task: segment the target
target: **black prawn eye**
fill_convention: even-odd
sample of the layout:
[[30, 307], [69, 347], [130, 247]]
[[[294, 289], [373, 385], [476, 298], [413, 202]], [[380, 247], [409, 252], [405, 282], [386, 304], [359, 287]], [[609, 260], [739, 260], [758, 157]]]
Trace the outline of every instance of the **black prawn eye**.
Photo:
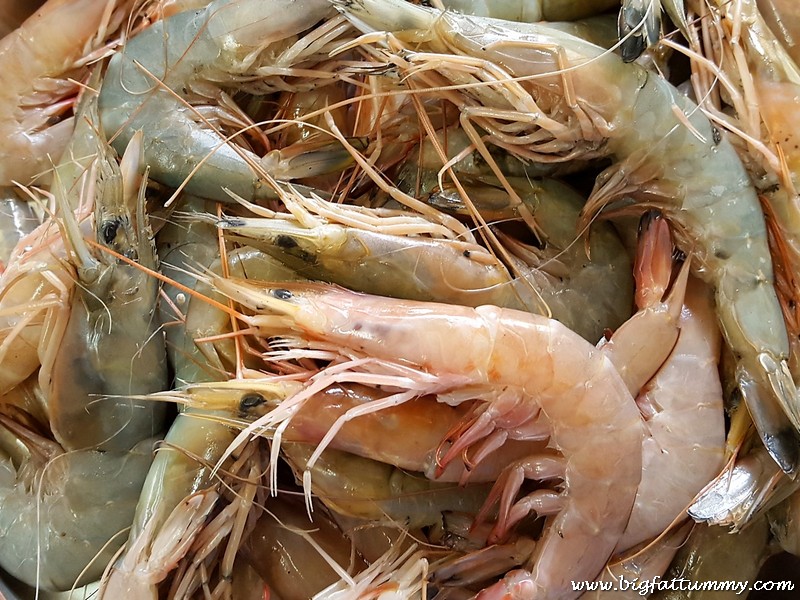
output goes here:
[[100, 234], [105, 244], [111, 244], [116, 237], [119, 226], [119, 222], [116, 220], [111, 220], [103, 222], [100, 228]]
[[293, 295], [289, 290], [283, 289], [276, 289], [271, 293], [274, 297], [280, 300], [287, 300], [291, 299]]
[[240, 401], [240, 409], [243, 411], [259, 406], [267, 402], [261, 394], [257, 393], [248, 393], [243, 396]]

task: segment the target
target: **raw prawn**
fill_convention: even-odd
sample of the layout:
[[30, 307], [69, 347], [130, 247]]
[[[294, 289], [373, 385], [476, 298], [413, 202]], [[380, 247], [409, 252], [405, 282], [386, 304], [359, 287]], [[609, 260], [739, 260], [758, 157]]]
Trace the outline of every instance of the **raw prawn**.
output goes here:
[[472, 484], [464, 488], [451, 483], [431, 481], [420, 474], [410, 473], [385, 463], [332, 449], [326, 449], [312, 467], [308, 468], [308, 462], [314, 452], [314, 447], [308, 444], [283, 443], [282, 451], [301, 480], [304, 472], [310, 470], [313, 492], [327, 506], [337, 514], [368, 520], [373, 523], [396, 524], [411, 528], [430, 526], [440, 522], [444, 511], [455, 511], [475, 515], [486, 500], [490, 486], [485, 484]]
[[[720, 342], [710, 292], [700, 281], [691, 279], [687, 287], [688, 265], [684, 264], [667, 298], [661, 299], [670, 282], [672, 249], [668, 227], [660, 216], [647, 214], [642, 220], [640, 239], [635, 268], [637, 283], [637, 313], [622, 325], [600, 348], [615, 366], [636, 400], [645, 424], [645, 437], [642, 452], [643, 471], [632, 513], [617, 550], [623, 551], [659, 534], [683, 512], [692, 499], [718, 472], [722, 465], [725, 436], [721, 386], [717, 372]], [[687, 380], [692, 382], [693, 394], [685, 394]], [[692, 470], [683, 469], [684, 464], [692, 464]], [[503, 477], [509, 477], [512, 471], [510, 467]], [[519, 468], [528, 468], [524, 461]]]
[[[156, 23], [132, 39], [110, 61], [99, 99], [101, 123], [106, 135], [121, 153], [137, 130], [143, 130], [145, 159], [153, 179], [175, 188], [182, 187], [189, 193], [225, 202], [231, 201], [223, 187], [244, 198], [274, 197], [274, 192], [260, 176], [264, 172], [278, 179], [302, 177], [337, 169], [348, 162], [348, 154], [336, 147], [306, 154], [275, 150], [261, 159], [251, 152], [228, 143], [225, 137], [200, 123], [187, 102], [197, 90], [216, 82], [243, 80], [248, 70], [255, 74], [253, 63], [263, 56], [277, 72], [284, 73], [316, 56], [325, 57], [310, 39], [293, 47], [297, 34], [309, 29], [330, 13], [328, 0], [276, 0], [265, 2], [258, 0], [217, 0], [200, 9], [182, 12]], [[322, 30], [316, 42], [324, 44], [328, 35], [336, 36], [337, 28]], [[302, 55], [310, 49], [312, 57]]]
[[[260, 464], [265, 445], [258, 442], [243, 445], [223, 471], [215, 474], [219, 480], [212, 488], [193, 495], [186, 499], [205, 497], [210, 501], [219, 493], [218, 501], [212, 501], [205, 512], [208, 517], [204, 523], [202, 513], [194, 509], [187, 511], [182, 507], [177, 507], [169, 519], [189, 525], [184, 532], [177, 532], [166, 522], [154, 541], [153, 552], [146, 561], [141, 561], [140, 551], [146, 548], [133, 544], [124, 564], [125, 570], [134, 569], [142, 580], [160, 573], [162, 577], [175, 568], [176, 574], [171, 583], [169, 597], [190, 598], [201, 588], [208, 589], [212, 597], [231, 598], [232, 579], [236, 557], [242, 543], [253, 529], [257, 517], [261, 515], [268, 500], [267, 490], [261, 483], [264, 471]], [[122, 587], [105, 591], [109, 597], [117, 598], [126, 593]], [[152, 592], [157, 593], [158, 577], [151, 577]], [[141, 539], [148, 540], [152, 536], [146, 535]]]
[[620, 541], [619, 550], [627, 549], [660, 533], [683, 512], [694, 497], [722, 468], [725, 433], [721, 385], [717, 371], [720, 339], [713, 313], [713, 304], [710, 292], [704, 284], [692, 278], [689, 283], [680, 322], [680, 333], [676, 344], [667, 360], [636, 400], [646, 424], [646, 434], [643, 449], [643, 473], [633, 511], [625, 533]]
[[[595, 577], [616, 545], [628, 518], [641, 473], [642, 424], [631, 396], [611, 363], [587, 342], [557, 322], [542, 317], [490, 306], [474, 309], [440, 304], [384, 299], [317, 284], [274, 287], [249, 281], [212, 278], [213, 287], [257, 313], [244, 319], [253, 329], [262, 326], [273, 336], [277, 328], [336, 343], [380, 361], [398, 361], [420, 368], [421, 386], [441, 394], [449, 390], [453, 401], [476, 398], [486, 401], [498, 417], [515, 412], [523, 422], [535, 419], [541, 410], [551, 427], [550, 444], [564, 455], [560, 461], [546, 456], [529, 458], [531, 463], [541, 460], [544, 476], [563, 478], [565, 493], [543, 492], [541, 512], [554, 516], [531, 562], [530, 587], [549, 597], [570, 596], [570, 579]], [[257, 422], [241, 434], [242, 440], [261, 424]], [[266, 416], [280, 419], [279, 409]], [[422, 372], [434, 376], [430, 384]], [[280, 407], [291, 410], [291, 400]], [[585, 558], [575, 563], [579, 551]], [[398, 397], [409, 399], [420, 392]], [[375, 407], [389, 405], [386, 399]]]
[[[533, 442], [543, 446], [544, 442], [510, 440], [478, 464], [467, 467], [459, 455], [443, 469], [436, 451], [442, 440], [464, 420], [471, 418], [472, 408], [468, 402], [453, 406], [437, 402], [431, 397], [421, 397], [383, 410], [379, 413], [361, 415], [356, 421], [345, 423], [330, 443], [330, 447], [410, 471], [422, 472], [426, 477], [444, 482], [489, 482], [495, 480], [508, 463], [531, 454]], [[236, 379], [187, 385], [182, 389], [150, 395], [147, 399], [173, 401], [195, 412], [199, 417], [212, 420], [219, 419], [222, 424], [242, 429], [280, 406], [282, 402], [301, 392], [308, 383], [277, 377], [257, 379]], [[386, 397], [387, 393], [374, 387], [351, 383], [347, 384], [332, 384], [305, 400], [301, 409], [295, 413], [282, 435], [283, 440], [316, 445], [323, 441], [331, 427], [348, 413], [361, 412], [365, 407]], [[402, 437], [401, 431], [417, 431], [413, 439]], [[268, 437], [274, 432], [266, 431], [262, 434]], [[547, 435], [543, 427], [542, 439]]]
[[[770, 29], [755, 0], [746, 0], [732, 4], [720, 0], [709, 6], [690, 1], [691, 8], [702, 10], [705, 17], [699, 20], [701, 32], [689, 34], [695, 96], [704, 99], [703, 107], [721, 127], [727, 129], [760, 192], [767, 221], [778, 292], [788, 329], [792, 355], [789, 366], [796, 381], [800, 375], [798, 337], [800, 333], [800, 314], [797, 307], [800, 296], [797, 274], [800, 264], [800, 213], [796, 191], [800, 185], [800, 154], [796, 132], [800, 123], [796, 116], [797, 97], [800, 92], [800, 69]], [[708, 38], [718, 35], [720, 39], [709, 45]]]
[[[167, 385], [166, 351], [155, 318], [158, 282], [142, 269], [127, 264], [105, 251], [92, 252], [86, 244], [66, 202], [62, 199], [59, 207], [76, 264], [81, 289], [72, 303], [69, 317], [53, 367], [49, 393], [50, 423], [54, 436], [65, 449], [128, 450], [140, 441], [161, 432], [165, 406], [138, 405], [127, 397], [132, 394], [162, 391]], [[111, 148], [100, 137], [88, 175], [89, 193], [94, 193], [95, 233], [97, 244], [153, 270], [156, 266], [155, 250], [145, 207], [144, 186], [135, 174], [138, 147], [135, 140], [127, 157], [123, 157], [124, 169], [118, 164]]]
[[[695, 281], [684, 299], [689, 264], [684, 264], [666, 301], [660, 300], [671, 278], [672, 248], [667, 224], [657, 215], [646, 214], [643, 219], [636, 263], [638, 312], [599, 347], [618, 369], [629, 390], [635, 395], [644, 420], [646, 433], [642, 450], [642, 477], [628, 524], [616, 550], [621, 552], [661, 533], [682, 513], [685, 507], [721, 466], [724, 435], [721, 386], [716, 371], [719, 349], [719, 338], [708, 291]], [[504, 537], [509, 528], [530, 511], [524, 500], [513, 505], [507, 490], [518, 486], [510, 483], [532, 475], [540, 466], [523, 460], [510, 464], [498, 480], [484, 510], [499, 500], [501, 513], [490, 541]], [[629, 564], [629, 568], [645, 568], [663, 572], [678, 546], [674, 544], [655, 555], [650, 565]], [[482, 594], [489, 599], [516, 585], [527, 585], [529, 580], [522, 572], [486, 590]], [[696, 382], [702, 402], [679, 392], [686, 386], [671, 380], [685, 377]], [[454, 444], [448, 455], [459, 453], [464, 444]], [[687, 473], [682, 465], [689, 463], [698, 468]], [[685, 451], [691, 455], [690, 460], [680, 460]], [[479, 513], [478, 522], [486, 516]], [[440, 461], [446, 465], [447, 455]], [[671, 486], [665, 494], [664, 486]]]
[[69, 141], [75, 122], [70, 118], [50, 124], [70, 108], [72, 102], [67, 96], [76, 94], [80, 88], [68, 78], [82, 79], [80, 72], [72, 72], [83, 58], [102, 46], [128, 12], [129, 2], [112, 0], [49, 0], [17, 29], [0, 40], [0, 158], [0, 185], [7, 186], [16, 181], [28, 186], [33, 178], [52, 168], [54, 162], [59, 160]]
[[[114, 564], [111, 577], [104, 575], [100, 590], [100, 598], [117, 598], [129, 596], [144, 600], [149, 599], [158, 600], [158, 585], [184, 556], [200, 533], [210, 513], [216, 505], [219, 495], [215, 489], [206, 489], [183, 498], [162, 523], [157, 534], [145, 530], [144, 534], [133, 539], [125, 555]], [[122, 573], [123, 577], [114, 577], [113, 572]]]
[[359, 291], [381, 295], [427, 301], [448, 302], [472, 306], [490, 303], [524, 310], [538, 305], [538, 298], [529, 306], [512, 288], [511, 279], [503, 264], [478, 244], [457, 240], [393, 234], [385, 227], [370, 229], [317, 219], [317, 224], [300, 222], [287, 215], [276, 214], [274, 218], [224, 217], [216, 224], [231, 239], [257, 247], [309, 278], [338, 284]]
[[[338, 9], [366, 34], [359, 43], [386, 40], [385, 59], [401, 67], [406, 76], [443, 91], [461, 109], [461, 125], [468, 129], [479, 125], [486, 133], [472, 139], [480, 149], [487, 142], [533, 159], [565, 160], [583, 156], [613, 156], [615, 163], [599, 176], [583, 214], [587, 224], [597, 212], [622, 207], [631, 211], [630, 198], [658, 207], [674, 222], [679, 247], [693, 257], [694, 272], [716, 289], [716, 309], [723, 333], [737, 360], [737, 380], [764, 443], [783, 470], [793, 474], [800, 465], [800, 447], [797, 442], [800, 419], [796, 389], [788, 370], [789, 343], [776, 291], [764, 217], [752, 184], [734, 149], [699, 110], [666, 81], [588, 42], [540, 24], [518, 24], [437, 11], [395, 0], [333, 0]], [[413, 50], [402, 46], [402, 39], [414, 39]]]
[[[722, 390], [718, 372], [720, 337], [713, 311], [713, 299], [709, 289], [699, 280], [688, 278], [688, 262], [684, 264], [673, 284], [669, 296], [662, 300], [670, 281], [672, 262], [672, 246], [667, 224], [659, 215], [647, 213], [642, 219], [640, 238], [635, 265], [637, 313], [600, 346], [618, 370], [634, 396], [645, 423], [646, 432], [643, 448], [643, 472], [632, 514], [618, 549], [622, 551], [661, 533], [680, 515], [695, 496], [722, 468], [725, 437]], [[692, 470], [683, 469], [684, 464], [692, 464]], [[685, 393], [690, 381], [692, 394]]]
[[[235, 458], [225, 464], [224, 471], [210, 474], [201, 456], [193, 455], [193, 451], [214, 453], [215, 444], [222, 441], [217, 430], [200, 427], [186, 427], [187, 422], [195, 420], [189, 417], [174, 432], [173, 439], [186, 448], [174, 445], [148, 477], [148, 486], [138, 505], [133, 531], [125, 553], [109, 568], [103, 579], [100, 591], [101, 597], [114, 599], [124, 597], [158, 599], [160, 584], [175, 570], [168, 597], [190, 598], [200, 586], [213, 590], [212, 596], [230, 598], [234, 560], [242, 542], [247, 536], [266, 501], [266, 494], [259, 482], [262, 472], [260, 443], [247, 444], [237, 449]], [[209, 450], [203, 448], [203, 431], [210, 433]], [[190, 488], [198, 490], [179, 500], [180, 492]], [[212, 574], [218, 576], [216, 586], [211, 580]]]
[[0, 416], [0, 533], [4, 542], [0, 545], [0, 565], [9, 573], [36, 589], [63, 591], [97, 580], [109, 560], [125, 540], [125, 531], [132, 519], [136, 499], [152, 459], [151, 447], [154, 440], [145, 440], [127, 452], [65, 451], [56, 444]]
[[214, 463], [236, 435], [230, 428], [210, 420], [197, 418], [189, 414], [179, 414], [156, 453], [152, 464], [136, 493], [138, 498], [134, 514], [130, 515], [128, 524], [131, 528], [126, 549], [113, 565], [103, 585], [105, 592], [116, 598], [122, 590], [138, 598], [157, 597], [156, 587], [175, 563], [163, 564], [164, 548], [175, 549], [165, 539], [172, 541], [189, 531], [194, 533], [214, 505], [217, 495], [209, 474]]
[[[486, 304], [543, 314], [548, 313], [591, 342], [596, 342], [606, 329], [616, 329], [629, 315], [632, 302], [631, 264], [615, 232], [605, 223], [594, 228], [586, 249], [576, 238], [575, 229], [584, 200], [569, 187], [554, 180], [536, 180], [507, 177], [538, 225], [536, 248], [506, 236], [500, 237], [517, 263], [518, 278], [512, 278], [503, 263], [483, 247], [467, 241], [424, 236], [436, 224], [381, 210], [316, 203], [322, 215], [311, 214], [315, 205], [295, 193], [294, 200], [285, 197], [284, 204], [291, 206], [292, 216], [260, 210], [263, 218], [223, 217], [217, 224], [228, 236], [263, 249], [306, 277], [335, 283], [354, 290], [383, 296], [475, 306]], [[481, 182], [464, 184], [475, 207], [488, 219], [519, 219], [502, 187]], [[442, 192], [435, 197], [451, 211], [467, 212], [462, 202]]]

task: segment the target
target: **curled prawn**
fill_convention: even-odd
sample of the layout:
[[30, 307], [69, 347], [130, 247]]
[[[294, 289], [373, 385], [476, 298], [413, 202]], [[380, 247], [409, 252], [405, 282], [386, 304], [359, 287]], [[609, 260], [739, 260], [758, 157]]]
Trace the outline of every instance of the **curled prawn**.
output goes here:
[[127, 452], [100, 452], [92, 450], [66, 452], [57, 444], [34, 433], [0, 415], [0, 532], [4, 541], [0, 546], [0, 567], [36, 589], [62, 591], [98, 580], [107, 561], [125, 541], [124, 532], [133, 516], [136, 498], [152, 459], [150, 450], [153, 440], [145, 440]]
[[[371, 50], [421, 84], [438, 89], [461, 110], [461, 123], [491, 165], [487, 142], [532, 160], [561, 161], [585, 157], [611, 156], [615, 163], [600, 174], [583, 212], [582, 226], [599, 213], [636, 209], [631, 199], [663, 211], [674, 225], [680, 249], [694, 256], [693, 271], [715, 289], [716, 310], [725, 339], [737, 360], [736, 379], [765, 446], [784, 471], [794, 474], [800, 465], [800, 451], [797, 442], [800, 418], [796, 389], [788, 368], [789, 342], [775, 285], [764, 217], [752, 183], [733, 147], [711, 124], [705, 115], [665, 80], [586, 41], [542, 24], [519, 24], [443, 12], [394, 0], [333, 0], [338, 9], [365, 33], [358, 44], [376, 43]], [[402, 42], [413, 38], [413, 49]], [[476, 125], [487, 133], [479, 137]]]
[[129, 0], [48, 0], [18, 28], [0, 40], [0, 185], [10, 185], [14, 180], [28, 186], [33, 178], [52, 168], [53, 162], [59, 160], [69, 141], [75, 124], [72, 118], [61, 118], [73, 105], [71, 98], [81, 89], [68, 78], [82, 79], [81, 62], [103, 46], [129, 12]]
[[[563, 492], [543, 491], [536, 493], [540, 513], [553, 517], [529, 564], [529, 590], [537, 589], [545, 598], [570, 596], [570, 579], [595, 578], [616, 545], [628, 519], [641, 474], [642, 425], [630, 393], [609, 360], [596, 348], [554, 320], [491, 306], [470, 308], [432, 303], [393, 300], [363, 295], [324, 285], [298, 284], [276, 287], [251, 281], [212, 278], [213, 287], [256, 313], [243, 319], [253, 328], [263, 327], [268, 336], [281, 329], [343, 346], [386, 365], [399, 361], [419, 368], [420, 388], [448, 394], [451, 402], [475, 398], [491, 406], [500, 423], [504, 415], [517, 414], [516, 422], [534, 421], [541, 411], [551, 428], [550, 444], [564, 457], [530, 456], [530, 463], [542, 463], [542, 474], [562, 480]], [[266, 416], [270, 420], [286, 418], [302, 399], [299, 393]], [[386, 399], [361, 412], [373, 412], [392, 404]], [[258, 421], [240, 434], [244, 439], [263, 424]], [[311, 467], [326, 444], [324, 439], [308, 462]], [[396, 395], [395, 404], [418, 394]], [[336, 424], [328, 434], [335, 438]]]
[[227, 203], [230, 199], [223, 187], [247, 199], [275, 195], [258, 175], [265, 172], [278, 179], [306, 176], [336, 168], [347, 155], [343, 150], [286, 156], [279, 150], [268, 153], [263, 159], [248, 150], [233, 146], [225, 137], [201, 122], [187, 101], [214, 82], [252, 79], [258, 74], [252, 63], [262, 59], [281, 74], [310, 60], [302, 53], [336, 36], [340, 29], [334, 26], [320, 31], [318, 40], [292, 45], [298, 34], [312, 27], [330, 12], [328, 0], [281, 0], [276, 2], [216, 0], [201, 9], [182, 12], [158, 22], [132, 39], [110, 61], [99, 99], [100, 115], [104, 132], [120, 152], [126, 146], [135, 132], [142, 129], [146, 162], [154, 179], [175, 188], [185, 185], [186, 192]]

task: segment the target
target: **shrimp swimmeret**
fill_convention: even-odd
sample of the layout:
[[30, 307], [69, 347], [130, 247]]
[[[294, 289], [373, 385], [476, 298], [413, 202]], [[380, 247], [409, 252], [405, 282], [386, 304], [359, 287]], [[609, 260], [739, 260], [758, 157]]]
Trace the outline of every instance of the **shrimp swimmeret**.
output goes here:
[[[500, 428], [503, 418], [510, 415], [518, 432], [520, 421], [535, 421], [542, 413], [551, 427], [550, 444], [564, 456], [556, 461], [552, 455], [530, 457], [530, 463], [541, 462], [543, 478], [562, 480], [562, 492], [534, 491], [536, 511], [552, 519], [529, 564], [531, 586], [547, 597], [570, 597], [570, 580], [593, 578], [601, 571], [626, 525], [641, 475], [642, 422], [632, 397], [613, 365], [600, 351], [558, 322], [532, 314], [489, 306], [472, 308], [369, 296], [322, 284], [280, 284], [279, 288], [249, 281], [212, 277], [214, 288], [257, 313], [242, 319], [254, 329], [263, 326], [265, 333], [300, 332], [311, 344], [318, 339], [370, 357], [389, 374], [413, 371], [419, 378], [394, 376], [394, 386], [413, 388], [367, 407], [362, 413], [376, 411], [424, 393], [436, 393], [451, 403], [478, 398], [492, 406]], [[314, 391], [313, 384], [243, 431], [240, 439], [247, 438], [266, 424], [287, 423], [303, 397]], [[309, 460], [307, 470], [342, 425], [337, 422]], [[348, 413], [341, 421], [357, 416]]]
[[764, 444], [784, 472], [795, 473], [800, 465], [800, 413], [796, 388], [788, 370], [789, 341], [776, 291], [764, 217], [753, 185], [732, 144], [719, 133], [699, 109], [662, 78], [584, 40], [540, 23], [515, 23], [438, 11], [396, 0], [333, 0], [334, 5], [365, 34], [358, 42], [400, 69], [404, 79], [419, 87], [432, 87], [461, 110], [461, 124], [490, 166], [493, 162], [487, 142], [524, 159], [561, 162], [579, 158], [612, 157], [614, 164], [600, 174], [584, 210], [583, 226], [602, 210], [632, 210], [631, 199], [641, 201], [643, 209], [657, 206], [675, 226], [679, 249], [693, 256], [693, 272], [716, 289], [716, 311], [724, 336], [737, 361], [736, 378]]

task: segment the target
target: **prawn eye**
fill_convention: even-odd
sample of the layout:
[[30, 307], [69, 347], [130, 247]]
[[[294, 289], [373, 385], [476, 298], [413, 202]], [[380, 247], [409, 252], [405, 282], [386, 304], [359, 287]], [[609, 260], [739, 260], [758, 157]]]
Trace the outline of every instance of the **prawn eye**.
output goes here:
[[248, 393], [243, 396], [240, 401], [240, 410], [245, 411], [263, 404], [266, 402], [265, 397], [258, 393]]
[[105, 244], [111, 244], [116, 237], [119, 226], [119, 222], [116, 220], [110, 220], [103, 223], [100, 228], [100, 234]]
[[272, 291], [272, 295], [276, 298], [280, 300], [288, 300], [293, 297], [292, 293], [288, 290], [284, 289], [276, 289]]

